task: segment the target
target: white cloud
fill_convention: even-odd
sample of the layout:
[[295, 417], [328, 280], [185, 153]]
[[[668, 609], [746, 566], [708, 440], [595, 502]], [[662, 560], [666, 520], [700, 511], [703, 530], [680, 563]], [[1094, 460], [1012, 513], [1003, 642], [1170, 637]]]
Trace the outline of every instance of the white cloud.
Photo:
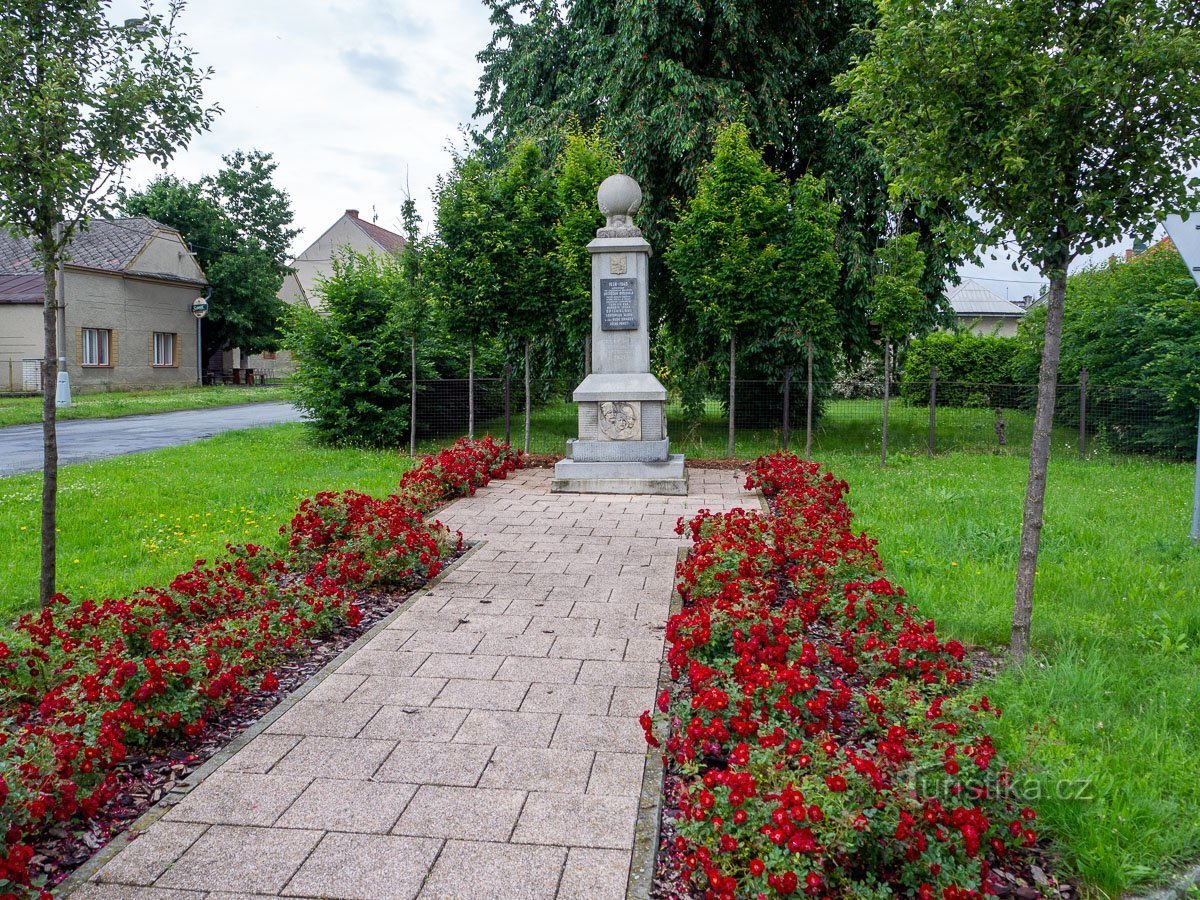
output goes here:
[[[475, 0], [443, 0], [435, 5], [411, 0], [341, 0], [327, 4], [303, 0], [192, 0], [179, 22], [199, 63], [215, 69], [206, 89], [206, 102], [219, 104], [225, 110], [211, 129], [175, 158], [168, 170], [190, 180], [219, 169], [221, 155], [242, 148], [273, 152], [278, 164], [277, 183], [290, 193], [298, 227], [303, 230], [295, 245], [302, 249], [348, 208], [359, 208], [367, 218], [374, 207], [383, 227], [398, 228], [400, 208], [408, 184], [428, 225], [432, 209], [430, 193], [436, 177], [450, 167], [449, 144], [458, 143], [459, 125], [470, 118], [480, 67], [474, 57], [491, 36], [486, 9]], [[140, 14], [139, 0], [117, 0], [112, 15], [117, 21]], [[141, 186], [159, 172], [147, 162], [131, 169], [129, 183]]]

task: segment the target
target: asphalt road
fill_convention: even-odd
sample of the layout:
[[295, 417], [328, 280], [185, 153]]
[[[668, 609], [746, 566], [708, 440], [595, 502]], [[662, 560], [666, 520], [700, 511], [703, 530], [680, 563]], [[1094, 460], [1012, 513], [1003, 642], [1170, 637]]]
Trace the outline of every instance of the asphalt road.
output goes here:
[[[272, 402], [208, 409], [182, 411], [107, 419], [80, 419], [63, 421], [58, 424], [59, 463], [66, 464], [83, 462], [179, 445], [210, 437], [223, 432], [300, 421], [301, 412], [288, 403]], [[0, 477], [41, 470], [43, 460], [41, 424], [0, 427]]]

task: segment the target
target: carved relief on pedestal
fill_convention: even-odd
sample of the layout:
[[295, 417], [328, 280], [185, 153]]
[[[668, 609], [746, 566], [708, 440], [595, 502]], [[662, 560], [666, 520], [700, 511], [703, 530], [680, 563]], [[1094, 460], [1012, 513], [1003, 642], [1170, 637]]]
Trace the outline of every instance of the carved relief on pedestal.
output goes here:
[[601, 439], [614, 440], [641, 440], [640, 403], [624, 401], [606, 401], [599, 404], [598, 428]]

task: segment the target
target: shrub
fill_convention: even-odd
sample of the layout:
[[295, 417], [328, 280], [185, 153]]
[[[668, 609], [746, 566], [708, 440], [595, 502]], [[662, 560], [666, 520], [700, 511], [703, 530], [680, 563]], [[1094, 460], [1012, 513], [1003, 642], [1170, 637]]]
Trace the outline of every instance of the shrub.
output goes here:
[[939, 405], [956, 406], [1012, 406], [1017, 393], [1013, 391], [1013, 363], [1018, 343], [1012, 338], [977, 335], [969, 332], [947, 333], [938, 332], [912, 342], [908, 346], [901, 384], [901, 398], [908, 402], [919, 405], [928, 403], [932, 367], [936, 365], [938, 374], [937, 399]]
[[[1200, 292], [1173, 246], [1165, 241], [1128, 263], [1117, 262], [1083, 270], [1068, 279], [1059, 376], [1064, 383], [1077, 383], [1081, 367], [1089, 371], [1088, 418], [1116, 448], [1187, 458], [1194, 453], [1200, 383]], [[1018, 332], [1018, 350], [1013, 367], [1018, 378], [1036, 381], [1044, 327], [1045, 309], [1035, 308], [1023, 321]], [[1073, 392], [1061, 392], [1055, 421], [1067, 425], [1078, 422], [1078, 396]]]
[[[1016, 808], [1005, 795], [1011, 777], [998, 759], [985, 725], [999, 713], [985, 697], [973, 701], [960, 690], [970, 677], [962, 645], [941, 639], [884, 574], [872, 540], [853, 531], [844, 482], [795, 457], [778, 455], [757, 461], [746, 486], [762, 488], [772, 512], [702, 513], [678, 529], [695, 543], [678, 574], [684, 608], [668, 622], [669, 664], [678, 689], [657, 699], [673, 726], [665, 749], [683, 779], [674, 849], [688, 874], [713, 898], [794, 896], [975, 898], [991, 891], [990, 867], [1036, 840], [1030, 810]], [[649, 741], [656, 746], [649, 711], [642, 717]]]
[[459, 543], [439, 524], [422, 518], [436, 503], [469, 493], [521, 466], [521, 458], [505, 445], [464, 439], [405, 473], [395, 494], [379, 500], [354, 492], [320, 494], [302, 502], [296, 517], [282, 531], [287, 537], [287, 554], [252, 545], [227, 547], [226, 557], [210, 565], [202, 559], [163, 588], [146, 588], [124, 598], [72, 602], [59, 594], [49, 609], [19, 619], [15, 644], [0, 643], [0, 822], [0, 897], [20, 896], [28, 890], [34, 839], [54, 824], [91, 818], [118, 790], [114, 771], [131, 747], [147, 747], [203, 732], [207, 721], [255, 689], [279, 686], [273, 669], [285, 658], [344, 624], [357, 625], [363, 616], [354, 603], [358, 589], [399, 584], [438, 573], [443, 555]]

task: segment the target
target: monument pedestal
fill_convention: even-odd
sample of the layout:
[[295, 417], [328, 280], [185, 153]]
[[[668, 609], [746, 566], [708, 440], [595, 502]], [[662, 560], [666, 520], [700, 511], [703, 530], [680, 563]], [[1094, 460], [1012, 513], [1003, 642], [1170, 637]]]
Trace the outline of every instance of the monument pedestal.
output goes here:
[[649, 371], [648, 308], [648, 264], [651, 248], [629, 218], [641, 203], [641, 189], [628, 176], [618, 175], [607, 178], [598, 191], [598, 203], [608, 222], [587, 247], [592, 257], [592, 338], [594, 373], [588, 374], [572, 395], [578, 406], [578, 439], [567, 440], [566, 458], [555, 465], [554, 492], [623, 493], [687, 495], [687, 478], [682, 454], [670, 454], [665, 413], [667, 391]]

